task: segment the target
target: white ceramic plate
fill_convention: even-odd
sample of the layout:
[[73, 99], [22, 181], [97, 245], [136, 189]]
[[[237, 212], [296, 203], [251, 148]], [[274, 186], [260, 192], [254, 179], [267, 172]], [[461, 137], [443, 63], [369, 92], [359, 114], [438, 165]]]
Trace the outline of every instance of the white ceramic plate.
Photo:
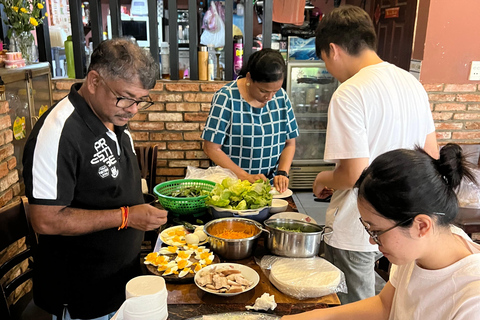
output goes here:
[[[197, 286], [202, 290], [206, 292], [221, 296], [226, 296], [226, 297], [238, 295], [248, 291], [254, 288], [259, 282], [260, 278], [257, 272], [251, 268], [240, 264], [232, 263], [218, 263], [205, 267], [195, 274], [194, 281]], [[237, 270], [241, 271], [242, 276], [253, 283], [251, 286], [244, 291], [235, 293], [218, 293], [204, 287], [200, 286], [197, 282], [198, 278], [203, 274], [210, 271], [213, 268], [225, 267], [230, 266]]]
[[[191, 233], [186, 230], [184, 226], [181, 225], [168, 228], [164, 230], [160, 233], [160, 238], [162, 242], [169, 246], [182, 246], [187, 244], [183, 240], [183, 243], [179, 244], [175, 244], [175, 241], [169, 237], [168, 238], [168, 233], [178, 230], [183, 230], [187, 233], [185, 234]], [[200, 245], [204, 244], [208, 242], [208, 239], [204, 241], [199, 243], [198, 245]]]
[[317, 224], [317, 222], [311, 217], [305, 214], [296, 212], [281, 212], [271, 216], [269, 219], [290, 219], [302, 221]]
[[293, 191], [289, 189], [288, 189], [282, 193], [278, 194], [273, 194], [273, 199], [280, 199], [287, 198], [293, 195]]

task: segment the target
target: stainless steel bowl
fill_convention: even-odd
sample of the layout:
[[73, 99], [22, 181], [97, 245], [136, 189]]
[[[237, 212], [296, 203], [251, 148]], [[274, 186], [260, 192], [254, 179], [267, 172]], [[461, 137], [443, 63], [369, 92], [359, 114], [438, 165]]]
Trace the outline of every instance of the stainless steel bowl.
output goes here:
[[[297, 220], [285, 219], [268, 219], [264, 223], [267, 234], [265, 241], [268, 249], [274, 254], [276, 255], [295, 258], [301, 258], [312, 257], [318, 255], [320, 248], [320, 244], [323, 238], [324, 231], [324, 227], [315, 224]], [[301, 232], [281, 230], [283, 229], [298, 230]]]
[[[221, 219], [216, 219], [209, 222], [204, 226], [204, 231], [208, 236], [208, 240], [213, 251], [224, 258], [232, 260], [239, 260], [248, 257], [252, 254], [258, 239], [262, 231], [262, 225], [255, 221], [243, 218], [219, 218]], [[250, 237], [241, 239], [225, 239], [217, 236], [225, 230], [229, 230], [242, 232], [246, 232], [252, 234]]]

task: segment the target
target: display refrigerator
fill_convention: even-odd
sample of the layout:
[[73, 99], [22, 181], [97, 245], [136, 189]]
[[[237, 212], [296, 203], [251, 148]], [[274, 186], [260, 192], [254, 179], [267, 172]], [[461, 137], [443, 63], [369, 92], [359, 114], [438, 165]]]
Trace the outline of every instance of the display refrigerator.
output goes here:
[[311, 189], [316, 176], [319, 172], [327, 170], [333, 170], [334, 164], [323, 161], [324, 155], [326, 132], [328, 117], [328, 107], [332, 95], [338, 86], [338, 82], [326, 69], [323, 61], [289, 61], [287, 67], [287, 92], [291, 101], [297, 122], [300, 135], [296, 139], [296, 149], [295, 154], [289, 174], [290, 176], [289, 189]]

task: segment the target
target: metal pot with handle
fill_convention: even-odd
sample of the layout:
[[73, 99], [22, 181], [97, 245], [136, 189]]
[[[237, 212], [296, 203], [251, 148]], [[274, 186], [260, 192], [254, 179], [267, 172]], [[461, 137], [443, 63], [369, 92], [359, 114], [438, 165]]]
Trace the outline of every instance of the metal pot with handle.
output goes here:
[[323, 239], [325, 227], [319, 225], [298, 220], [286, 219], [269, 219], [264, 222], [265, 228], [267, 235], [265, 239], [266, 246], [273, 254], [281, 256], [296, 258], [303, 258], [317, 256], [320, 249], [320, 244]]

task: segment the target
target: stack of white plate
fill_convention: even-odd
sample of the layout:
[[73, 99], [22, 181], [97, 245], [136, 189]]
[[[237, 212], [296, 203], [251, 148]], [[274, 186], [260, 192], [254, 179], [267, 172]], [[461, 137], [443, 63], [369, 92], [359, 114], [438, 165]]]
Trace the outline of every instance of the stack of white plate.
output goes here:
[[127, 283], [126, 288], [126, 300], [116, 314], [113, 319], [118, 320], [166, 320], [168, 317], [167, 300], [168, 293], [166, 288], [165, 281], [162, 277], [151, 275], [146, 275], [134, 278]]

